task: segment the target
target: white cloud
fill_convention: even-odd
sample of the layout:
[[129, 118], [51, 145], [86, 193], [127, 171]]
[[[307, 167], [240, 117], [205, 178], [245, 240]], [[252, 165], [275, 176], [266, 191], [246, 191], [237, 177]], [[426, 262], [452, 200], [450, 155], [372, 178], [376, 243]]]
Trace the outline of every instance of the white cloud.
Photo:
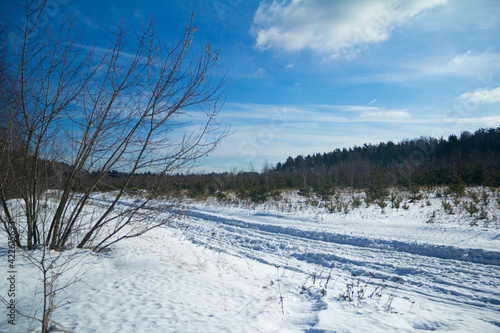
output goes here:
[[411, 118], [411, 114], [405, 110], [386, 110], [388, 111], [370, 112], [362, 112], [359, 117], [361, 119], [365, 121], [380, 122], [397, 122], [406, 121]]
[[468, 61], [472, 52], [470, 51], [472, 50], [469, 50], [463, 54], [460, 54], [454, 57], [452, 61], [449, 63], [456, 65], [460, 65], [463, 63]]
[[263, 78], [266, 74], [266, 70], [263, 68], [258, 68], [256, 71], [249, 75], [249, 78]]
[[341, 111], [348, 112], [376, 112], [381, 110], [381, 108], [377, 107], [369, 106], [349, 105], [343, 105], [341, 106], [336, 106], [335, 108]]
[[446, 3], [446, 0], [401, 1], [379, 0], [340, 1], [320, 0], [302, 1], [298, 0], [284, 1], [262, 2], [255, 14], [252, 30], [256, 37], [256, 46], [260, 48], [274, 48], [287, 51], [293, 51], [307, 49], [328, 54], [333, 57], [343, 56], [349, 58], [354, 56], [367, 45], [381, 42], [388, 39], [392, 28], [415, 16], [424, 10]]
[[482, 88], [477, 90], [473, 92], [468, 92], [463, 94], [459, 96], [459, 100], [465, 103], [496, 103], [500, 102], [500, 87], [490, 90], [486, 88]]
[[486, 51], [482, 53], [476, 53], [469, 50], [467, 52], [455, 55], [452, 59], [439, 60], [425, 65], [421, 64], [420, 69], [421, 73], [420, 74], [424, 76], [437, 75], [462, 76], [475, 77], [479, 75], [484, 75], [491, 72], [493, 70], [500, 70], [500, 53], [493, 53]]
[[500, 70], [500, 53], [493, 53], [489, 51], [485, 51], [481, 53], [469, 51], [451, 56], [441, 56], [407, 60], [404, 64], [396, 64], [396, 71], [379, 74], [349, 78], [356, 83], [379, 82], [399, 82], [416, 80], [424, 78], [433, 77], [468, 78], [473, 78], [485, 85], [492, 81], [492, 76]]

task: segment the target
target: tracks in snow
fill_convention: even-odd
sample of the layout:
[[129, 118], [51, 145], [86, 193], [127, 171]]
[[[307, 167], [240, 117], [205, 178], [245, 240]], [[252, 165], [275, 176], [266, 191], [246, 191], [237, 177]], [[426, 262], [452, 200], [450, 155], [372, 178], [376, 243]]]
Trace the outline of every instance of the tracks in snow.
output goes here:
[[191, 209], [185, 234], [188, 239], [194, 242], [208, 245], [219, 250], [274, 264], [281, 263], [288, 258], [294, 258], [302, 262], [329, 267], [333, 265], [337, 268], [363, 278], [374, 272], [378, 278], [388, 280], [398, 276], [405, 280], [405, 285], [399, 288], [418, 293], [426, 297], [449, 303], [466, 304], [476, 307], [488, 307], [500, 312], [500, 291], [497, 284], [500, 279], [500, 252], [461, 248], [449, 246], [364, 237], [353, 235], [343, 235], [321, 230], [298, 227], [295, 221], [287, 223], [286, 218], [280, 217], [280, 224], [258, 221], [265, 219], [258, 216], [247, 218], [229, 216], [197, 209]]
[[253, 230], [257, 232], [266, 232], [272, 234], [286, 235], [304, 239], [333, 243], [341, 245], [348, 245], [367, 248], [388, 250], [444, 259], [449, 259], [500, 266], [500, 252], [477, 249], [460, 248], [452, 246], [429, 244], [424, 244], [413, 242], [406, 242], [395, 240], [389, 240], [372, 238], [334, 233], [323, 230], [313, 230], [298, 228], [295, 226], [287, 226], [272, 224], [259, 223], [238, 218], [223, 216], [219, 214], [210, 213], [194, 209], [189, 211], [189, 216], [198, 219], [212, 221], [225, 228], [236, 227]]
[[[352, 274], [364, 282], [368, 280], [371, 272], [376, 273], [375, 280], [390, 280], [397, 276], [404, 279], [405, 284], [398, 287], [400, 292], [404, 292], [408, 295], [417, 294], [434, 301], [461, 307], [467, 306], [483, 308], [500, 313], [500, 289], [498, 285], [500, 278], [500, 252], [425, 243], [410, 242], [357, 235], [348, 235], [307, 227], [301, 227], [299, 218], [278, 214], [257, 213], [251, 216], [239, 216], [237, 211], [225, 214], [197, 208], [191, 208], [187, 221], [172, 226], [185, 226], [184, 235], [192, 242], [205, 245], [232, 254], [250, 258], [266, 263], [283, 265], [292, 257], [300, 262], [329, 268], [333, 265], [336, 269], [346, 272], [344, 277], [348, 277]], [[310, 273], [298, 265], [287, 269]], [[121, 201], [121, 205], [132, 205]], [[158, 210], [153, 207], [147, 209]]]

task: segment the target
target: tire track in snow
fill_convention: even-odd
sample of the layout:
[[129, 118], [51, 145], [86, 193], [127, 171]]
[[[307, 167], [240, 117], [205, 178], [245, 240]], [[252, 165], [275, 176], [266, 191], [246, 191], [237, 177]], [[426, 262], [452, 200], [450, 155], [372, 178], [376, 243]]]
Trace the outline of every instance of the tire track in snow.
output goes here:
[[345, 245], [377, 249], [382, 249], [444, 259], [458, 260], [500, 266], [500, 252], [492, 251], [486, 251], [482, 249], [460, 248], [452, 246], [429, 244], [421, 244], [421, 243], [379, 239], [333, 233], [327, 231], [309, 230], [283, 226], [257, 223], [240, 219], [226, 217], [216, 214], [209, 213], [193, 209], [189, 211], [189, 216], [205, 220], [210, 220], [225, 225], [268, 232], [272, 234], [279, 234], [293, 236], [301, 238]]
[[[388, 280], [396, 276], [403, 276], [406, 282], [402, 290], [406, 289], [410, 292], [416, 292], [429, 298], [436, 299], [436, 295], [442, 295], [436, 300], [459, 304], [465, 304], [476, 307], [491, 307], [500, 310], [500, 293], [496, 281], [500, 281], [500, 271], [498, 267], [498, 252], [453, 247], [429, 244], [407, 243], [398, 241], [335, 234], [324, 231], [312, 230], [254, 222], [244, 219], [224, 216], [194, 209], [189, 212], [189, 227], [186, 232], [191, 240], [203, 244], [210, 242], [212, 246], [222, 250], [230, 249], [257, 260], [266, 261], [258, 253], [263, 253], [284, 257], [291, 257], [304, 262], [330, 267], [333, 262], [337, 267], [359, 276], [368, 276], [370, 272], [376, 272], [378, 278]], [[216, 234], [219, 238], [214, 241]]]
[[[191, 207], [187, 223], [174, 222], [172, 226], [181, 227], [184, 223], [190, 227], [183, 231], [190, 241], [201, 244], [209, 243], [213, 248], [233, 254], [244, 256], [269, 264], [280, 262], [285, 258], [294, 258], [302, 262], [329, 267], [334, 263], [336, 267], [354, 274], [361, 278], [369, 276], [370, 272], [376, 272], [378, 278], [388, 280], [398, 276], [404, 277], [406, 285], [400, 286], [400, 290], [419, 294], [436, 301], [462, 306], [467, 305], [475, 307], [491, 308], [495, 311], [500, 311], [500, 292], [497, 283], [500, 279], [500, 252], [433, 244], [428, 244], [341, 234], [325, 231], [302, 228], [296, 225], [297, 217], [276, 216], [286, 224], [287, 220], [294, 221], [293, 226], [286, 226], [269, 223], [260, 223], [247, 218], [228, 216]], [[120, 205], [130, 206], [134, 203], [119, 202]], [[155, 206], [146, 209], [158, 210]], [[269, 214], [259, 214], [263, 217]]]

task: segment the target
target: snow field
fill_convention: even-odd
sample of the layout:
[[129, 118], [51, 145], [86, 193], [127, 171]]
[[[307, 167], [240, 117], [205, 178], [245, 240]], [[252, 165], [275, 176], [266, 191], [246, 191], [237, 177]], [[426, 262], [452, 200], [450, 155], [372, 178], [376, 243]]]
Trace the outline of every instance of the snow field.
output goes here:
[[[78, 281], [59, 291], [56, 298], [59, 306], [54, 313], [53, 320], [70, 331], [81, 332], [401, 332], [430, 331], [467, 332], [500, 332], [500, 232], [492, 216], [500, 216], [497, 209], [490, 203], [489, 220], [473, 226], [469, 217], [457, 209], [452, 215], [443, 211], [440, 199], [432, 195], [407, 209], [390, 209], [390, 202], [382, 214], [380, 207], [373, 205], [333, 214], [318, 206], [309, 205], [305, 199], [292, 193], [281, 201], [254, 205], [232, 202], [222, 204], [214, 200], [194, 202], [186, 218], [172, 222], [171, 228], [157, 229], [139, 238], [128, 239], [114, 245], [106, 253], [94, 254], [87, 251], [67, 251], [64, 256], [74, 255], [72, 263], [59, 281], [59, 287], [76, 276]], [[33, 314], [41, 305], [41, 289], [40, 272], [19, 254], [16, 260], [18, 290], [17, 307], [21, 312]], [[14, 328], [3, 319], [0, 323], [0, 332], [27, 332], [30, 321], [19, 316]], [[8, 281], [4, 277], [0, 281], [0, 295], [5, 296]], [[6, 240], [2, 238], [1, 258], [6, 258]], [[431, 224], [427, 222], [433, 211], [438, 211]], [[137, 198], [129, 198], [122, 205], [131, 205]], [[40, 330], [35, 322], [32, 331]], [[2, 263], [6, 275], [6, 259]]]

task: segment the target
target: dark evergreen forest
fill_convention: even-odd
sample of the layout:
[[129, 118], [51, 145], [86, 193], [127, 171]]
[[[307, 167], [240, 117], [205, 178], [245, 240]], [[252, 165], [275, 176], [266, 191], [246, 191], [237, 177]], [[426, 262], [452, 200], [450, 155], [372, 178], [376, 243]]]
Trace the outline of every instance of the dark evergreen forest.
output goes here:
[[500, 127], [488, 129], [479, 129], [475, 133], [463, 132], [460, 136], [450, 135], [447, 139], [423, 138], [402, 141], [398, 143], [389, 142], [335, 150], [331, 152], [304, 156], [290, 157], [285, 161], [260, 173], [254, 172], [226, 173], [198, 175], [177, 175], [168, 177], [167, 182], [169, 190], [179, 193], [184, 192], [193, 197], [209, 195], [222, 195], [221, 191], [234, 191], [238, 196], [256, 201], [262, 201], [284, 189], [295, 189], [307, 192], [312, 191], [323, 196], [332, 195], [337, 187], [350, 187], [358, 189], [367, 189], [397, 187], [409, 188], [417, 186], [449, 186], [453, 188], [478, 185], [500, 187]]
[[374, 174], [381, 173], [388, 186], [431, 185], [447, 185], [459, 179], [468, 185], [487, 185], [498, 186], [500, 179], [500, 127], [495, 129], [481, 129], [472, 134], [464, 131], [460, 136], [450, 135], [448, 139], [422, 138], [411, 140], [405, 140], [399, 143], [388, 142], [375, 145], [365, 145], [361, 147], [338, 149], [328, 153], [304, 156], [289, 157], [284, 164], [280, 163], [272, 170], [278, 174], [301, 173], [305, 178], [309, 174], [316, 174], [330, 179], [336, 186], [367, 187], [372, 181]]

